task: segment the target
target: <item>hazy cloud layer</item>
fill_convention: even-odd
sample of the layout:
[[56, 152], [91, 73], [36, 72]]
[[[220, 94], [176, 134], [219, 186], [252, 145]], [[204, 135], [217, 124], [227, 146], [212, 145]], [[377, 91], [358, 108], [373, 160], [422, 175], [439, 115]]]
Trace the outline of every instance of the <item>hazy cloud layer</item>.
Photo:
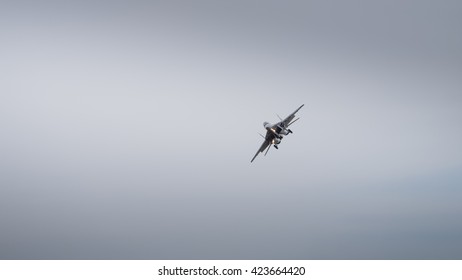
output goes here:
[[[462, 32], [462, 4], [455, 1], [277, 1], [44, 1], [3, 1], [0, 5], [0, 259], [414, 259], [462, 259], [462, 146]], [[294, 134], [286, 138], [278, 149], [249, 163], [262, 141], [256, 132], [264, 132], [262, 121], [276, 122], [303, 103], [307, 105], [299, 112], [302, 119], [293, 126]]]

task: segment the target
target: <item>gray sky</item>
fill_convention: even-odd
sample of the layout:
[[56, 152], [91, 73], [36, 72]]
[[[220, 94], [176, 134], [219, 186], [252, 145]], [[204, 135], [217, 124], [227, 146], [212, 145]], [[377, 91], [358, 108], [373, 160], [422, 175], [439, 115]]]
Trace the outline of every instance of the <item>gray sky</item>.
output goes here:
[[[462, 259], [462, 124], [462, 18], [460, 1], [98, 1], [1, 1], [0, 12], [0, 259], [437, 259]], [[302, 119], [293, 126], [294, 134], [285, 138], [278, 151], [272, 149], [266, 157], [260, 156], [250, 165], [250, 160], [261, 144], [262, 122], [277, 122], [276, 113], [284, 117], [303, 103], [307, 105], [299, 112]]]

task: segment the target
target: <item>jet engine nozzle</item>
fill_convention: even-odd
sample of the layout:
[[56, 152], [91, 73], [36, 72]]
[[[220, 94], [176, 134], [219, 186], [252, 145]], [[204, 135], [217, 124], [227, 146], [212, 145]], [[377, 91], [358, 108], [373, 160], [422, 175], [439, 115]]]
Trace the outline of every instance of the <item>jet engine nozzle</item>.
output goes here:
[[271, 143], [276, 145], [281, 143], [281, 139], [279, 138], [275, 138], [271, 141], [273, 142]]

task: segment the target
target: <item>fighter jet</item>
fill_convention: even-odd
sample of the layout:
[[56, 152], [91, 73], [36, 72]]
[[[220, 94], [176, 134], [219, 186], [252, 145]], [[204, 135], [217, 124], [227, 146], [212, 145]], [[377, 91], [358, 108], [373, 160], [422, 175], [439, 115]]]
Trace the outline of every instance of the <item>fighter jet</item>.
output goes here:
[[265, 157], [272, 145], [277, 149], [283, 138], [283, 135], [287, 135], [293, 132], [288, 127], [298, 120], [299, 118], [292, 120], [295, 118], [295, 114], [305, 105], [303, 104], [290, 115], [283, 120], [278, 116], [281, 121], [275, 124], [271, 124], [267, 122], [264, 122], [263, 125], [267, 131], [265, 136], [261, 135], [265, 139], [263, 143], [255, 155], [252, 159], [251, 162], [259, 155], [257, 154], [264, 152], [266, 148]]

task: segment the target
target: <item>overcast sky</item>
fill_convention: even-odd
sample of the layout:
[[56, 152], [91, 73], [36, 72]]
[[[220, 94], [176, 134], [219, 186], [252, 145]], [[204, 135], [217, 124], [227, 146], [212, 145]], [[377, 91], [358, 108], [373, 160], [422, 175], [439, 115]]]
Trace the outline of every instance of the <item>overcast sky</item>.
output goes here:
[[[462, 3], [458, 1], [46, 1], [0, 1], [0, 259], [462, 259]], [[301, 117], [276, 151], [273, 147], [265, 158], [262, 154], [251, 164], [250, 160], [261, 145], [264, 121], [275, 122], [293, 112], [300, 104], [306, 104], [299, 113]]]

